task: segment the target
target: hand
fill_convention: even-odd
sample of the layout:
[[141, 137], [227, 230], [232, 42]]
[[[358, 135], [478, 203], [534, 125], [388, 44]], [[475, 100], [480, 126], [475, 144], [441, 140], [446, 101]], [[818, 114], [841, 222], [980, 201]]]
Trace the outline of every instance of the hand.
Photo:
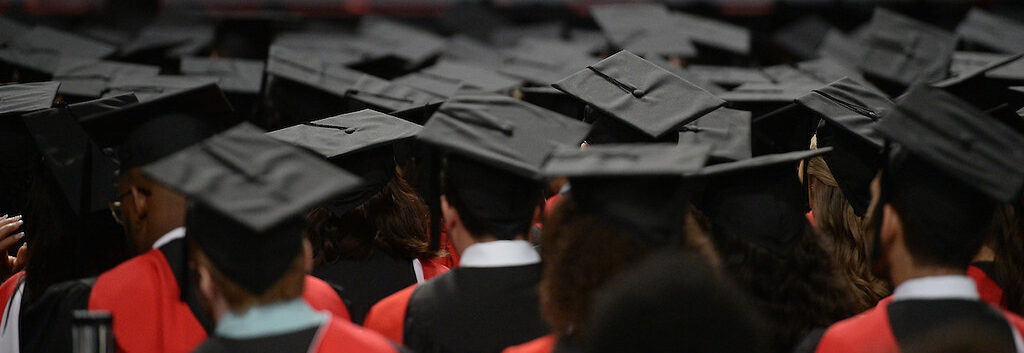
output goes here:
[[7, 278], [24, 268], [26, 247], [22, 246], [18, 252], [17, 257], [6, 255], [10, 247], [14, 245], [24, 237], [24, 232], [15, 233], [24, 222], [21, 220], [22, 216], [9, 217], [5, 215], [0, 218], [0, 252], [5, 257], [0, 260], [0, 278]]

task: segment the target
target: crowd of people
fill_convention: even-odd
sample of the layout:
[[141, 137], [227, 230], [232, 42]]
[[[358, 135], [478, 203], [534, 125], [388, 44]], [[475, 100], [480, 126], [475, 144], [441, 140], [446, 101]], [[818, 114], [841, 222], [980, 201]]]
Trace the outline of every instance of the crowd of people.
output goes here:
[[[95, 352], [100, 341], [105, 352], [558, 352], [1024, 352], [1024, 58], [1024, 24], [980, 8], [971, 8], [953, 30], [879, 6], [867, 22], [849, 34], [816, 17], [802, 20], [778, 31], [773, 39], [794, 61], [757, 68], [751, 32], [742, 26], [678, 11], [654, 2], [590, 7], [590, 29], [554, 23], [497, 28], [498, 15], [476, 6], [442, 17], [450, 36], [397, 20], [367, 16], [352, 30], [320, 24], [277, 32], [266, 48], [203, 25], [159, 22], [126, 36], [95, 29], [76, 32], [0, 18], [0, 81], [0, 136], [0, 232], [0, 347], [0, 352]], [[111, 341], [87, 333], [83, 324], [109, 328]], [[255, 50], [266, 62], [244, 57]]]

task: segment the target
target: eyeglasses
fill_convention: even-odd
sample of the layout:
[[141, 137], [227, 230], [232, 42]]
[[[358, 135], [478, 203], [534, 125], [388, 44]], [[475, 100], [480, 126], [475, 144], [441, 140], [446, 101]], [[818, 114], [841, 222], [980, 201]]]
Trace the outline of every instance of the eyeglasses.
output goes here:
[[[108, 207], [114, 220], [120, 225], [124, 225], [124, 220], [122, 214], [121, 203], [120, 199], [132, 193], [128, 191], [116, 196], [115, 201], [109, 203]], [[146, 189], [136, 188], [140, 193], [146, 196], [150, 196], [150, 191]]]

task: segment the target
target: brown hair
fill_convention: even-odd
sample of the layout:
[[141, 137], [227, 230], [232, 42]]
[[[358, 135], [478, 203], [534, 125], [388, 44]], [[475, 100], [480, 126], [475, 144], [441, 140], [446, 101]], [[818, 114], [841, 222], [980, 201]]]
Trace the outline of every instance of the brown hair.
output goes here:
[[872, 275], [869, 260], [870, 239], [867, 229], [868, 225], [863, 218], [857, 216], [840, 189], [829, 168], [821, 157], [816, 157], [808, 161], [807, 173], [812, 181], [808, 183], [814, 187], [813, 198], [815, 225], [821, 235], [822, 246], [832, 255], [841, 274], [851, 282], [856, 289], [857, 312], [869, 309], [891, 292], [885, 282]]
[[1024, 234], [1022, 230], [1024, 226], [1024, 218], [1019, 211], [1020, 204], [1015, 205], [1005, 205], [997, 207], [987, 243], [995, 252], [993, 280], [1000, 285], [1003, 292], [1001, 300], [1003, 307], [1017, 314], [1024, 314]]
[[543, 274], [540, 286], [542, 313], [556, 335], [570, 337], [580, 332], [586, 319], [587, 308], [593, 293], [613, 276], [641, 260], [648, 251], [648, 247], [626, 232], [598, 217], [578, 211], [576, 204], [569, 198], [565, 198], [545, 225], [541, 248], [544, 264]]
[[195, 243], [190, 240], [190, 245], [192, 256], [197, 266], [208, 269], [211, 279], [224, 297], [231, 311], [238, 313], [246, 312], [250, 307], [298, 298], [303, 294], [305, 277], [305, 254], [301, 251], [294, 259], [291, 265], [281, 278], [260, 295], [253, 294], [234, 282], [215, 267], [211, 261]]
[[433, 257], [440, 255], [429, 250], [429, 211], [426, 205], [402, 176], [397, 172], [378, 194], [341, 216], [337, 216], [324, 207], [314, 208], [307, 216], [306, 234], [312, 243], [315, 263], [319, 264], [336, 262], [342, 259], [368, 259], [378, 250], [385, 251], [395, 257], [410, 259]]

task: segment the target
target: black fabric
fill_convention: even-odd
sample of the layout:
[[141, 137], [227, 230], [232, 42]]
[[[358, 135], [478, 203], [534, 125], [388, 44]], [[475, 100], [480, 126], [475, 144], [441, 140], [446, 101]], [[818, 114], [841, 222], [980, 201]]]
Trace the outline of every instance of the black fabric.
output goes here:
[[23, 113], [50, 108], [58, 91], [60, 84], [59, 82], [36, 82], [34, 83], [0, 85], [0, 116], [16, 113]]
[[575, 342], [572, 340], [562, 337], [560, 337], [557, 341], [551, 352], [552, 353], [580, 353], [584, 351], [580, 344]]
[[187, 114], [165, 114], [145, 123], [126, 135], [123, 143], [120, 147], [118, 155], [121, 170], [124, 171], [151, 163], [198, 143], [214, 134], [217, 130], [213, 125]]
[[1005, 288], [1004, 284], [999, 282], [998, 280], [1000, 277], [996, 275], [996, 271], [995, 262], [991, 261], [978, 261], [970, 264], [982, 270], [988, 278], [992, 280], [1000, 288]]
[[984, 302], [971, 300], [947, 299], [938, 300], [910, 300], [894, 301], [888, 305], [888, 320], [900, 349], [906, 351], [908, 343], [922, 339], [930, 332], [939, 329], [946, 328], [950, 325], [963, 325], [977, 331], [993, 333], [989, 338], [996, 339], [1005, 352], [1016, 352], [1010, 324], [1000, 312]]
[[794, 353], [814, 353], [817, 349], [817, 347], [824, 335], [828, 328], [818, 328], [813, 330], [802, 339], [793, 350]]
[[805, 150], [809, 147], [811, 139], [820, 120], [816, 114], [809, 114], [799, 105], [792, 103], [784, 107], [761, 116], [755, 116], [751, 122], [752, 155], [756, 156]]
[[73, 310], [87, 310], [92, 287], [95, 282], [96, 278], [90, 278], [59, 283], [51, 286], [33, 303], [28, 303], [29, 294], [27, 290], [23, 294], [19, 333], [20, 352], [58, 352], [63, 353], [72, 352], [72, 341], [71, 332]]
[[361, 325], [372, 306], [382, 299], [396, 292], [416, 283], [416, 279], [412, 261], [408, 259], [396, 258], [381, 250], [377, 250], [370, 258], [365, 260], [343, 259], [337, 262], [321, 264], [315, 267], [311, 274], [330, 284], [346, 302], [346, 306], [349, 312], [352, 322]]
[[751, 136], [751, 116], [750, 112], [725, 108], [720, 108], [681, 128], [679, 135], [679, 146], [693, 146], [701, 144], [710, 144], [712, 148], [710, 154], [712, 162], [735, 161], [752, 157]]
[[417, 287], [410, 298], [404, 324], [404, 345], [419, 353], [463, 352], [499, 352], [509, 346], [520, 344], [548, 334], [550, 329], [541, 317], [537, 290], [542, 268], [541, 264], [524, 266], [485, 268], [458, 267]]
[[198, 277], [196, 272], [188, 266], [187, 244], [184, 238], [172, 240], [172, 241], [158, 248], [163, 254], [174, 276], [176, 282], [182, 293], [181, 297], [207, 334], [213, 331], [214, 323], [202, 303], [198, 287]]
[[322, 327], [318, 326], [310, 328], [271, 336], [247, 339], [233, 339], [216, 336], [211, 336], [192, 352], [194, 353], [265, 353], [305, 353], [309, 352], [318, 331]]

